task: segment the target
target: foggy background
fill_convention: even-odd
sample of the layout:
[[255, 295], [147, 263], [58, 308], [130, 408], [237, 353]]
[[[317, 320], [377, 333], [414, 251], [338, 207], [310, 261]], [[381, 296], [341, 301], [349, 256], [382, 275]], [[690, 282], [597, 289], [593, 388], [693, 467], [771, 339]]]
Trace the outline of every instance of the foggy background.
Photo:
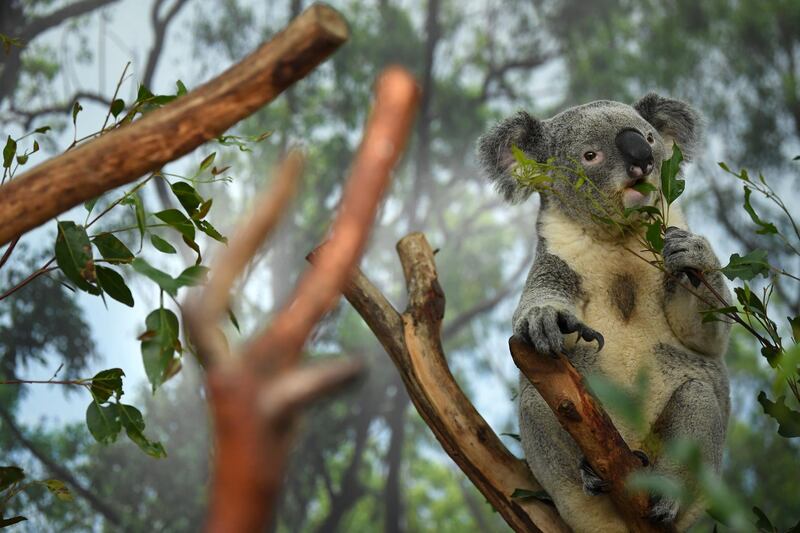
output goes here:
[[[247, 152], [211, 143], [165, 168], [168, 173], [191, 175], [205, 156], [217, 151], [216, 166], [231, 165], [232, 182], [203, 185], [199, 191], [215, 200], [209, 218], [225, 235], [271, 177], [275, 163], [288, 146], [301, 145], [309, 156], [300, 191], [276, 235], [255, 262], [234, 306], [243, 333], [231, 332], [233, 343], [247, 338], [285, 298], [305, 265], [304, 256], [324, 237], [369, 109], [372, 84], [381, 68], [397, 62], [415, 73], [423, 92], [414, 134], [382, 208], [360, 267], [400, 310], [404, 307], [403, 279], [393, 244], [410, 231], [424, 231], [433, 247], [447, 304], [444, 326], [445, 351], [457, 380], [496, 432], [517, 433], [514, 400], [518, 375], [507, 350], [510, 320], [535, 250], [534, 224], [538, 199], [513, 207], [504, 204], [478, 172], [473, 153], [476, 138], [496, 121], [520, 108], [544, 118], [570, 105], [602, 98], [631, 103], [650, 90], [687, 100], [706, 116], [706, 144], [689, 168], [683, 203], [693, 230], [708, 235], [724, 264], [729, 254], [767, 248], [773, 261], [781, 265], [787, 250], [759, 235], [742, 215], [740, 186], [715, 165], [719, 161], [763, 171], [795, 211], [797, 164], [790, 160], [800, 152], [800, 88], [797, 83], [800, 9], [794, 2], [491, 1], [351, 1], [331, 2], [349, 21], [352, 38], [334, 56], [275, 102], [233, 128], [232, 134], [273, 134]], [[91, 438], [83, 421], [90, 396], [82, 389], [56, 385], [0, 386], [2, 463], [23, 465], [30, 476], [54, 477], [52, 463], [64, 466], [96, 496], [63, 503], [38, 490], [18, 497], [11, 508], [28, 516], [19, 531], [197, 531], [203, 522], [210, 451], [202, 379], [187, 352], [182, 373], [151, 395], [142, 364], [139, 340], [147, 313], [158, 306], [159, 288], [131, 270], [122, 269], [137, 301], [133, 310], [109, 299], [71, 293], [43, 277], [0, 304], [0, 373], [45, 381], [64, 363], [58, 378], [88, 377], [111, 366], [125, 369], [125, 400], [144, 411], [148, 436], [165, 444], [167, 459], [150, 459], [126, 439], [102, 448]], [[299, 432], [275, 527], [278, 531], [505, 531], [507, 527], [444, 453], [410, 403], [392, 363], [354, 311], [343, 301], [318, 329], [307, 349], [308, 358], [343, 355], [365, 358], [370, 372], [364, 381], [308, 413]], [[119, 97], [132, 102], [140, 82], [158, 94], [172, 94], [179, 79], [191, 90], [245, 56], [310, 4], [302, 1], [98, 0], [88, 15], [66, 18], [26, 42], [17, 65], [0, 50], [0, 134], [15, 138], [46, 124], [55, 129], [39, 139], [44, 152], [31, 156], [31, 165], [63, 151], [73, 139], [100, 129], [125, 63], [132, 62]], [[798, 446], [780, 437], [753, 398], [773, 383], [753, 343], [737, 334], [728, 357], [733, 383], [725, 478], [736, 492], [788, 528], [798, 501], [789, 472], [797, 472]], [[0, 290], [5, 290], [52, 254], [56, 225], [51, 222], [28, 234], [0, 274]], [[82, 2], [43, 0], [5, 0], [0, 7], [0, 33], [13, 36], [36, 18]], [[194, 261], [188, 247], [169, 257], [145, 246], [145, 256], [153, 264], [175, 275]], [[800, 298], [793, 286], [780, 286], [777, 301], [783, 315], [797, 316]], [[142, 194], [149, 211], [158, 211], [178, 204], [149, 183]], [[74, 133], [70, 112], [76, 94], [83, 107]], [[206, 258], [224, 249], [208, 238], [200, 243]], [[82, 221], [86, 210], [78, 206], [58, 219]], [[133, 221], [114, 211], [106, 223]], [[516, 454], [521, 452], [513, 437], [501, 437]]]

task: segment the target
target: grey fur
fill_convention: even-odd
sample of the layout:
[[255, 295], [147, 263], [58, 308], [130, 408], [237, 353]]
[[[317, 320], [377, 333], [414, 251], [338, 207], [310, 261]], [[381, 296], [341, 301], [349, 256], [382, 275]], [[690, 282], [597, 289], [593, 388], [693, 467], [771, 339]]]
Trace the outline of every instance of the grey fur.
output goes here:
[[[636, 347], [667, 396], [657, 404], [652, 431], [665, 441], [684, 435], [699, 440], [705, 461], [719, 469], [729, 409], [727, 375], [723, 359], [730, 326], [719, 321], [703, 325], [699, 314], [706, 306], [702, 299], [710, 294], [705, 286], [692, 287], [701, 271], [717, 293], [728, 296], [726, 285], [718, 271], [719, 263], [707, 240], [688, 231], [670, 227], [665, 237], [664, 257], [666, 272], [658, 297], [643, 293], [637, 279], [624, 271], [592, 285], [607, 287], [600, 295], [587, 291], [592, 270], [579, 274], [542, 235], [542, 220], [550, 213], [559, 213], [584, 238], [588, 235], [603, 247], [615, 245], [608, 237], [595, 233], [595, 202], [617, 208], [623, 201], [623, 188], [630, 186], [626, 165], [614, 139], [624, 129], [638, 130], [651, 146], [655, 165], [647, 181], [658, 185], [661, 162], [671, 154], [670, 142], [677, 141], [687, 160], [696, 152], [701, 121], [699, 115], [686, 103], [649, 94], [632, 106], [612, 101], [598, 101], [568, 109], [549, 119], [539, 121], [522, 111], [494, 127], [479, 139], [478, 156], [484, 170], [501, 194], [513, 204], [529, 197], [533, 191], [519, 184], [512, 174], [515, 162], [510, 147], [515, 145], [540, 163], [554, 157], [557, 164], [571, 166], [580, 161], [592, 185], [592, 202], [574, 192], [574, 181], [554, 182], [555, 194], [543, 196], [537, 226], [539, 237], [536, 257], [512, 321], [514, 332], [526, 338], [542, 354], [566, 353], [581, 373], [599, 372], [605, 353], [589, 342], [595, 340], [602, 349], [602, 334], [580, 320], [589, 302], [601, 302], [627, 325], [636, 313], [654, 311], [639, 307], [644, 298], [663, 303], [662, 318], [671, 330], [668, 337], [679, 339], [673, 343], [654, 343]], [[561, 514], [577, 532], [597, 530], [600, 525], [586, 521], [602, 515], [604, 531], [625, 531], [604, 491], [604, 481], [581, 464], [582, 454], [533, 386], [522, 376], [520, 380], [520, 435], [527, 461], [536, 477], [553, 498]], [[678, 527], [688, 527], [702, 510], [698, 505], [684, 510], [674, 501], [653, 499], [651, 516], [654, 521], [677, 521]], [[651, 467], [665, 475], [685, 479], [687, 473], [662, 457], [653, 456]], [[588, 150], [604, 154], [597, 164], [588, 164], [580, 158]], [[570, 332], [578, 332], [577, 343], [568, 343]], [[641, 260], [631, 256], [631, 263]]]

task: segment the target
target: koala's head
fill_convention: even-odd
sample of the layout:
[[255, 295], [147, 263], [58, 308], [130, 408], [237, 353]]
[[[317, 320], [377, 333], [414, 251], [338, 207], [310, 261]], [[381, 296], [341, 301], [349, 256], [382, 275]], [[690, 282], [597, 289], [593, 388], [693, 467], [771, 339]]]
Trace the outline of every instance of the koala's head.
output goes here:
[[564, 174], [567, 179], [553, 180], [552, 202], [572, 217], [584, 221], [590, 220], [592, 213], [600, 215], [587, 199], [587, 195], [613, 211], [646, 204], [654, 200], [655, 194], [643, 194], [631, 188], [643, 180], [659, 187], [661, 162], [671, 156], [673, 142], [678, 144], [686, 160], [690, 159], [698, 142], [700, 123], [699, 115], [686, 103], [650, 93], [632, 106], [612, 101], [597, 101], [570, 108], [549, 119], [539, 120], [522, 111], [498, 124], [479, 139], [478, 158], [483, 168], [500, 193], [511, 203], [519, 203], [532, 195], [533, 189], [520, 183], [513, 175], [517, 163], [511, 148], [515, 145], [530, 158], [542, 163], [553, 157], [556, 164], [572, 168], [579, 163], [592, 184], [581, 188], [582, 194], [577, 194], [573, 186], [578, 177], [571, 173]]

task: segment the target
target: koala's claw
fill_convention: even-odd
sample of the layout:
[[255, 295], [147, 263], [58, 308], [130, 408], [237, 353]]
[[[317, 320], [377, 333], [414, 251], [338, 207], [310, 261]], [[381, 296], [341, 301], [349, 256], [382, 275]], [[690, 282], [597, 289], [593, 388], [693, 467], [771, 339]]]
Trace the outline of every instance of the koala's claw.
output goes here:
[[677, 501], [667, 498], [656, 496], [652, 496], [650, 502], [650, 508], [648, 514], [648, 518], [652, 521], [658, 523], [670, 523], [674, 521], [678, 513], [679, 505]]
[[600, 349], [602, 349], [604, 342], [602, 335], [582, 323], [568, 311], [559, 309], [548, 305], [532, 307], [528, 312], [526, 317], [515, 326], [515, 332], [529, 342], [537, 352], [557, 357], [565, 351], [564, 335], [577, 332], [582, 340], [589, 342], [597, 340]]
[[646, 453], [640, 450], [633, 450], [632, 453], [637, 456], [640, 460], [642, 464], [643, 467], [646, 467], [650, 465], [650, 461], [648, 455], [647, 457]]
[[703, 237], [670, 225], [666, 230], [664, 236], [664, 246], [662, 252], [665, 267], [668, 272], [675, 274], [685, 274], [692, 285], [696, 288], [701, 284], [700, 274], [705, 271], [709, 271], [719, 268], [719, 263], [707, 240]]
[[579, 467], [584, 491], [587, 495], [594, 496], [609, 492], [610, 488], [610, 483], [599, 476], [589, 464], [585, 458], [582, 458]]
[[580, 338], [587, 342], [597, 341], [598, 345], [598, 352], [601, 351], [604, 345], [604, 338], [600, 333], [585, 325], [576, 319], [573, 315], [561, 312], [559, 315], [557, 323], [562, 334], [567, 334], [576, 332], [579, 334]]

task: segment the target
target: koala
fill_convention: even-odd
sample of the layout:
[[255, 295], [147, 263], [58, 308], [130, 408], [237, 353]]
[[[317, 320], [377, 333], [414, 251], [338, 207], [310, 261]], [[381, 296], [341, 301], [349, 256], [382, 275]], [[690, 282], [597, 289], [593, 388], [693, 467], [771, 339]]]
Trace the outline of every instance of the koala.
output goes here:
[[[729, 413], [729, 385], [723, 357], [727, 349], [730, 325], [724, 322], [703, 323], [700, 312], [715, 300], [710, 290], [699, 282], [696, 272], [701, 271], [716, 293], [731, 301], [717, 258], [706, 238], [690, 232], [677, 206], [670, 207], [663, 251], [664, 272], [631, 253], [640, 251], [635, 223], [613, 232], [596, 221], [601, 212], [653, 204], [658, 194], [640, 192], [632, 187], [643, 181], [660, 188], [661, 161], [671, 156], [673, 143], [677, 143], [688, 161], [693, 156], [700, 136], [701, 117], [687, 103], [650, 93], [632, 105], [609, 101], [597, 101], [570, 108], [544, 121], [521, 111], [493, 127], [478, 140], [478, 161], [499, 192], [512, 204], [525, 200], [535, 191], [515, 178], [514, 145], [534, 160], [572, 167], [581, 165], [590, 184], [578, 188], [576, 175], [552, 182], [550, 191], [542, 193], [536, 228], [536, 257], [512, 320], [513, 332], [527, 340], [542, 356], [564, 353], [582, 374], [599, 374], [623, 386], [631, 387], [640, 371], [649, 377], [645, 415], [649, 432], [645, 434], [612, 415], [613, 422], [629, 446], [648, 458], [649, 467], [664, 475], [686, 481], [688, 472], [661, 455], [659, 444], [683, 436], [699, 443], [704, 461], [719, 470]], [[553, 499], [562, 517], [577, 532], [627, 532], [605, 491], [607, 485], [584, 461], [580, 450], [529, 381], [521, 375], [519, 401], [520, 438], [530, 470]], [[702, 501], [683, 507], [678, 502], [652, 496], [649, 517], [656, 522], [672, 522], [680, 531], [689, 527], [704, 510]]]

